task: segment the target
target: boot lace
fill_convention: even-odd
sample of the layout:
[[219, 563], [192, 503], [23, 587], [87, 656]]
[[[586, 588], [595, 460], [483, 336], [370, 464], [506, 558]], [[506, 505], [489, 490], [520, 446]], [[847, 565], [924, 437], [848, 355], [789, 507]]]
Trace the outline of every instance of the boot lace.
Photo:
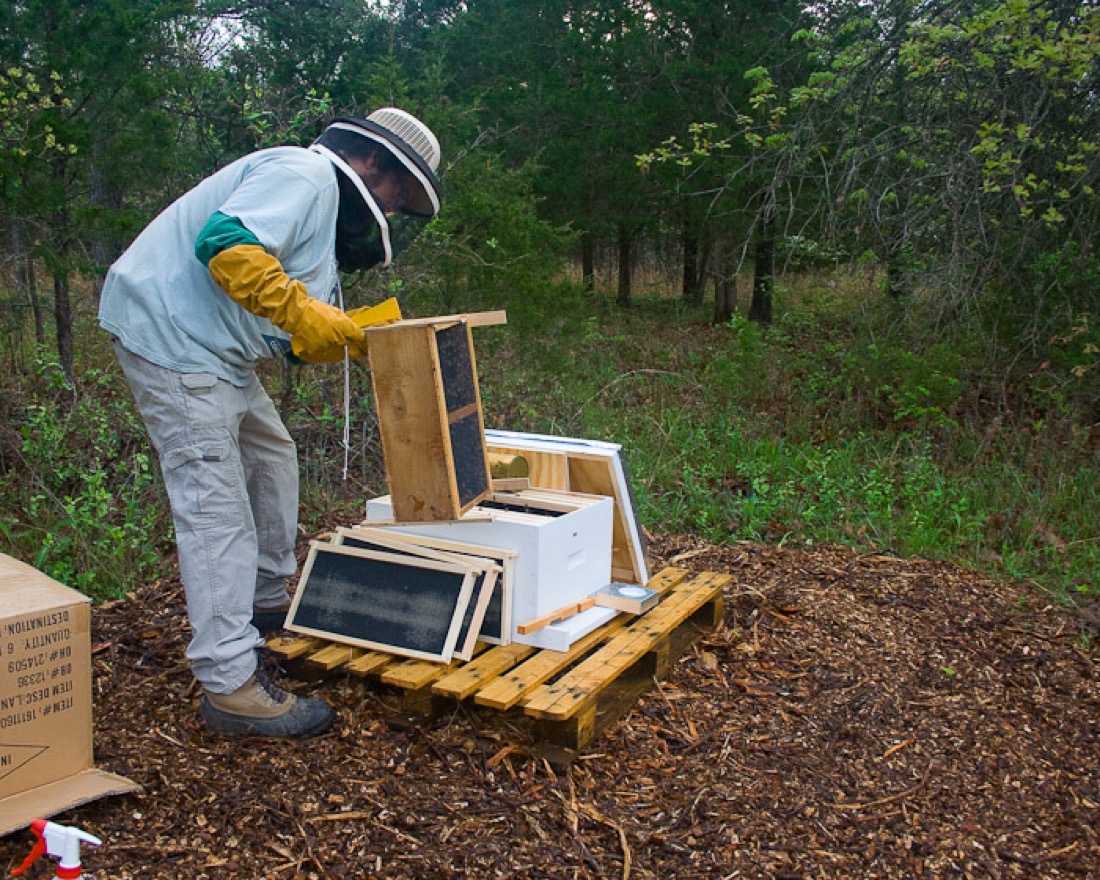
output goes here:
[[281, 704], [287, 701], [291, 695], [288, 692], [280, 688], [274, 683], [272, 671], [267, 667], [267, 663], [259, 662], [254, 674], [255, 679], [258, 685], [275, 704]]

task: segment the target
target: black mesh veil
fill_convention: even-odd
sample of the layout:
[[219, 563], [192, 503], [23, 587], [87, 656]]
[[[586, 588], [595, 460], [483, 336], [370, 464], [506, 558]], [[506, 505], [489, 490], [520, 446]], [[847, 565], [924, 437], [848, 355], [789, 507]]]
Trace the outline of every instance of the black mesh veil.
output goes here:
[[[416, 238], [438, 210], [439, 197], [438, 182], [433, 172], [422, 161], [418, 167], [406, 154], [412, 151], [396, 149], [390, 142], [393, 138], [381, 127], [363, 120], [337, 120], [314, 142], [312, 149], [328, 156], [335, 166], [339, 183], [340, 201], [336, 234], [336, 254], [341, 270], [353, 271], [391, 262]], [[410, 181], [413, 196], [403, 212], [387, 215], [362, 178], [354, 171], [349, 162], [374, 156], [375, 166], [386, 172], [405, 173]]]

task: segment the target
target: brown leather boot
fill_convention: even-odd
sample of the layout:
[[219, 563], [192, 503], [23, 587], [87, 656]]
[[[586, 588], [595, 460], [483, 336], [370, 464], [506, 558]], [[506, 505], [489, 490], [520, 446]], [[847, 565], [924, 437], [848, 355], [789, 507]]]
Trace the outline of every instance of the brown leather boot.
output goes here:
[[328, 729], [334, 718], [334, 710], [322, 700], [298, 696], [276, 686], [264, 670], [258, 667], [256, 673], [241, 687], [229, 694], [205, 693], [200, 704], [200, 714], [210, 732], [225, 736], [241, 736], [299, 738], [316, 735]]

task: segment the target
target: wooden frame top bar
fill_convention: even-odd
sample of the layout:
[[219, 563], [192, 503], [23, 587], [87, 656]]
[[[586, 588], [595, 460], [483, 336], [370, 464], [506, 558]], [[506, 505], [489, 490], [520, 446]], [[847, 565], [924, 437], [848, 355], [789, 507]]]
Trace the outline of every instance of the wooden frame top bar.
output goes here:
[[364, 328], [367, 332], [372, 332], [395, 328], [429, 324], [465, 322], [471, 327], [502, 325], [507, 323], [507, 315], [505, 310], [489, 311], [430, 317], [404, 319], [386, 324], [376, 325]]

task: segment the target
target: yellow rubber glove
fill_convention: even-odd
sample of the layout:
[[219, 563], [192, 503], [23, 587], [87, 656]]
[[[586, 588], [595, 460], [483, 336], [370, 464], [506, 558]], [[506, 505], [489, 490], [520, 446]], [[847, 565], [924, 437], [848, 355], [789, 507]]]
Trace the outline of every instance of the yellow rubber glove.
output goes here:
[[343, 361], [345, 352], [353, 359], [365, 358], [368, 353], [367, 345], [365, 337], [359, 341], [345, 345], [341, 344], [328, 344], [322, 347], [315, 347], [308, 342], [304, 342], [299, 335], [291, 338], [292, 353], [300, 360], [309, 363], [333, 363]]
[[364, 332], [344, 311], [311, 298], [302, 283], [288, 276], [277, 258], [258, 245], [236, 245], [217, 254], [207, 263], [211, 275], [228, 296], [248, 311], [262, 317], [291, 334], [294, 354], [307, 361], [310, 352], [325, 352], [334, 347], [347, 347], [365, 351]]
[[[364, 328], [393, 322], [401, 319], [400, 307], [395, 298], [390, 298], [377, 305], [349, 310], [346, 314], [359, 327]], [[345, 349], [344, 345], [332, 345], [319, 349], [305, 347], [297, 337], [292, 337], [292, 346], [295, 354], [299, 359], [311, 363], [331, 363], [343, 360]], [[352, 359], [366, 357], [368, 352], [366, 337], [364, 333], [361, 342], [347, 345], [347, 353]]]

